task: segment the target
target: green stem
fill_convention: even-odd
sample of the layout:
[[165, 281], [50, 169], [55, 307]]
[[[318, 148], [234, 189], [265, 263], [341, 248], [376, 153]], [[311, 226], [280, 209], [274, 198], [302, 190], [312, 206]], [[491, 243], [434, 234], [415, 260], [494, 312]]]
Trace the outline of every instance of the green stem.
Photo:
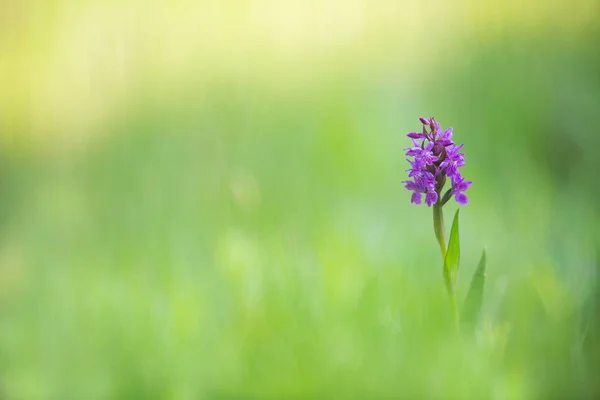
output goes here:
[[[442, 209], [443, 205], [439, 202], [433, 205], [433, 212], [434, 230], [442, 255], [442, 260], [444, 263], [447, 250], [446, 244], [444, 224], [443, 213]], [[451, 308], [456, 329], [458, 332], [460, 329], [460, 324], [459, 313], [456, 301], [456, 297], [453, 288], [449, 279], [443, 271], [443, 274], [445, 285], [449, 298]]]
[[437, 240], [441, 250], [442, 256], [443, 261], [446, 255], [446, 245], [444, 225], [444, 221], [442, 207], [440, 203], [433, 204], [433, 213], [434, 229]]
[[456, 301], [456, 297], [453, 290], [448, 290], [449, 300], [450, 300], [451, 312], [452, 312], [455, 326], [457, 332], [460, 333], [460, 321], [459, 312]]

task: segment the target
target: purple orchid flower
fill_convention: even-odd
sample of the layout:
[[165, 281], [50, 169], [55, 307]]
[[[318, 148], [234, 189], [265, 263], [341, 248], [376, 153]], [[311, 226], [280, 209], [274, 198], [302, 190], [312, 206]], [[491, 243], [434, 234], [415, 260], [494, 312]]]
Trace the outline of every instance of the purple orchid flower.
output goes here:
[[[433, 118], [419, 118], [423, 126], [422, 132], [411, 132], [406, 135], [413, 140], [413, 147], [405, 149], [406, 155], [413, 158], [408, 160], [411, 168], [407, 170], [409, 176], [412, 180], [403, 181], [407, 189], [412, 191], [411, 203], [421, 204], [423, 194], [425, 194], [425, 202], [429, 207], [439, 202], [443, 206], [453, 195], [458, 204], [463, 205], [468, 203], [468, 198], [464, 193], [471, 185], [473, 181], [465, 181], [458, 169], [465, 165], [465, 157], [461, 150], [464, 144], [456, 145], [452, 139], [453, 129], [449, 128], [443, 131], [439, 123]], [[452, 186], [442, 197], [441, 193], [448, 177]]]

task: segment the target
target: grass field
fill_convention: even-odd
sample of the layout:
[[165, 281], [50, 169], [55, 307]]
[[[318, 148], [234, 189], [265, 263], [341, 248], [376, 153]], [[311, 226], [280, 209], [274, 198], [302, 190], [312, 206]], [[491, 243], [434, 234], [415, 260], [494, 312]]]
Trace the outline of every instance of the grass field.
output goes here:
[[[600, 62], [596, 2], [539, 2], [527, 7], [510, 2], [494, 8], [463, 0], [456, 8], [431, 2], [328, 2], [330, 9], [313, 0], [288, 9], [275, 2], [157, 3], [144, 7], [139, 3], [49, 1], [44, 13], [31, 2], [0, 1], [7, 11], [0, 34], [0, 110], [0, 390], [5, 398], [171, 398], [377, 398], [470, 399], [595, 398], [600, 392], [596, 377], [600, 369], [599, 162]], [[465, 145], [471, 202], [461, 209], [461, 266], [457, 294], [462, 302], [483, 247], [487, 247], [488, 269], [482, 317], [474, 334], [454, 335], [429, 208], [410, 204], [410, 193], [404, 189], [406, 133], [420, 128], [419, 116], [434, 116]], [[449, 203], [445, 220], [448, 225], [457, 205]]]

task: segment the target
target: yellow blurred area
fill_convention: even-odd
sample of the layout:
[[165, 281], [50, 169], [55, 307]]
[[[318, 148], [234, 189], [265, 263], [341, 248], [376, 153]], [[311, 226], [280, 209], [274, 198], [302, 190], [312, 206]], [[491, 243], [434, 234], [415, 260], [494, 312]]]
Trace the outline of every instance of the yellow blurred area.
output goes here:
[[298, 1], [265, 0], [243, 1], [148, 1], [2, 0], [0, 6], [0, 132], [3, 146], [33, 145], [45, 149], [83, 143], [91, 135], [100, 131], [104, 121], [119, 110], [151, 93], [155, 97], [169, 96], [192, 83], [198, 86], [233, 79], [254, 82], [282, 92], [303, 90], [324, 77], [333, 78], [362, 71], [398, 70], [417, 76], [438, 71], [445, 57], [459, 56], [461, 40], [475, 36], [479, 41], [504, 30], [530, 30], [549, 25], [566, 31], [579, 30], [594, 16], [595, 1], [514, 1], [494, 2], [429, 0], [425, 1], [310, 0]]

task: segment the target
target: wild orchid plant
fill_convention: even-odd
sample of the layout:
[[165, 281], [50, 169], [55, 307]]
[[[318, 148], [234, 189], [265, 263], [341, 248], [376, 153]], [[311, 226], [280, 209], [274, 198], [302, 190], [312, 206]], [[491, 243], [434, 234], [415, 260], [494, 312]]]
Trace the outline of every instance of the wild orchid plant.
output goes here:
[[[435, 118], [419, 118], [423, 126], [422, 132], [411, 132], [406, 135], [413, 140], [413, 147], [405, 149], [407, 155], [413, 159], [408, 159], [411, 168], [407, 170], [410, 180], [403, 181], [406, 188], [412, 192], [411, 203], [420, 204], [424, 194], [426, 206], [433, 207], [433, 217], [434, 231], [440, 248], [443, 261], [443, 276], [445, 285], [449, 298], [457, 329], [462, 325], [473, 326], [478, 316], [482, 301], [486, 258], [484, 250], [478, 267], [473, 277], [469, 291], [464, 303], [462, 318], [459, 317], [455, 291], [460, 258], [459, 225], [459, 210], [456, 211], [451, 229], [448, 245], [446, 243], [443, 214], [443, 207], [453, 196], [459, 205], [465, 205], [470, 201], [465, 193], [472, 183], [463, 178], [459, 169], [465, 165], [465, 155], [461, 152], [463, 144], [458, 145], [452, 140], [453, 128], [443, 130]], [[450, 188], [443, 193], [446, 182], [450, 180]]]

